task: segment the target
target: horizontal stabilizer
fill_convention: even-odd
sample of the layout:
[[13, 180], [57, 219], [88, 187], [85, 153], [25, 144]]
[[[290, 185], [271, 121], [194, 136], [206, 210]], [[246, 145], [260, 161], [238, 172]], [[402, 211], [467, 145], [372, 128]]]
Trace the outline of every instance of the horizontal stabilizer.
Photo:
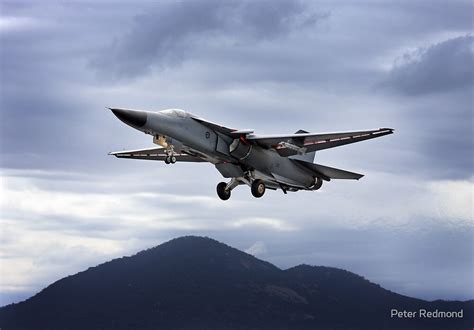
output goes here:
[[313, 171], [314, 173], [327, 180], [330, 179], [349, 179], [358, 180], [364, 176], [364, 175], [340, 169], [330, 167], [318, 164], [306, 162], [305, 161], [295, 160], [300, 164]]

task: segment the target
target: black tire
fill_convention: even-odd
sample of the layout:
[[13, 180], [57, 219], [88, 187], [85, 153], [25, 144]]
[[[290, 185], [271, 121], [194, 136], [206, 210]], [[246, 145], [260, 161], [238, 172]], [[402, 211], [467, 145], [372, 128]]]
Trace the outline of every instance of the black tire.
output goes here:
[[164, 161], [165, 161], [166, 164], [170, 164], [171, 161], [169, 156], [167, 156]]
[[171, 156], [170, 160], [171, 164], [175, 164], [177, 160], [178, 159], [174, 156]]
[[217, 186], [216, 190], [218, 195], [221, 200], [227, 200], [229, 199], [231, 195], [231, 191], [230, 190], [226, 190], [227, 183], [223, 182], [220, 182]]
[[312, 190], [316, 190], [320, 189], [323, 183], [323, 180], [322, 179], [317, 177], [316, 179], [315, 177], [315, 183], [312, 188]]
[[253, 196], [257, 198], [259, 198], [263, 196], [265, 192], [266, 189], [265, 184], [262, 180], [258, 179], [256, 180], [254, 180], [251, 186], [251, 191]]

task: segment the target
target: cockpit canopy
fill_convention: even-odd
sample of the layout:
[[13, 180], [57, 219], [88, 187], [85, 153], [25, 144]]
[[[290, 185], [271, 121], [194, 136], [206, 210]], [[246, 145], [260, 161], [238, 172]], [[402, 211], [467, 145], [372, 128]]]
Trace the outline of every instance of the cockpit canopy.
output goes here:
[[191, 114], [183, 110], [179, 109], [165, 109], [167, 110], [158, 111], [161, 113], [170, 116], [185, 118], [191, 116]]

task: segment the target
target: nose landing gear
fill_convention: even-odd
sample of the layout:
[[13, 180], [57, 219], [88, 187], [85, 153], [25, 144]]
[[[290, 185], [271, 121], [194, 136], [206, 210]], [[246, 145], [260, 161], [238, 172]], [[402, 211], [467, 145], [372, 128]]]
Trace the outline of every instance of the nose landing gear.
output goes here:
[[176, 163], [177, 160], [175, 156], [171, 155], [173, 156], [168, 155], [165, 159], [165, 163], [168, 164], [172, 164]]
[[174, 146], [172, 145], [167, 145], [166, 150], [167, 151], [165, 151], [167, 155], [164, 161], [165, 161], [166, 164], [172, 164], [176, 163], [177, 159], [174, 155]]

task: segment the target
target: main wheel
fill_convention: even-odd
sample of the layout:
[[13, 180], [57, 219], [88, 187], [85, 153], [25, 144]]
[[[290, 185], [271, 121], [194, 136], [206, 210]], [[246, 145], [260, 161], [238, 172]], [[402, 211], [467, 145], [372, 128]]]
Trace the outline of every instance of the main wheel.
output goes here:
[[174, 156], [171, 156], [170, 160], [171, 164], [175, 164], [177, 160], [178, 159]]
[[164, 161], [165, 161], [166, 164], [170, 164], [171, 160], [169, 156], [167, 156]]
[[217, 186], [216, 190], [218, 195], [221, 200], [227, 200], [229, 199], [231, 195], [231, 191], [230, 190], [226, 190], [227, 183], [223, 182], [220, 182]]
[[258, 179], [256, 180], [254, 180], [251, 186], [251, 191], [253, 196], [257, 198], [259, 198], [263, 196], [265, 192], [266, 189], [265, 184], [262, 180]]
[[312, 190], [316, 190], [320, 189], [323, 183], [323, 180], [321, 178], [317, 177], [315, 178], [315, 182], [312, 188]]

